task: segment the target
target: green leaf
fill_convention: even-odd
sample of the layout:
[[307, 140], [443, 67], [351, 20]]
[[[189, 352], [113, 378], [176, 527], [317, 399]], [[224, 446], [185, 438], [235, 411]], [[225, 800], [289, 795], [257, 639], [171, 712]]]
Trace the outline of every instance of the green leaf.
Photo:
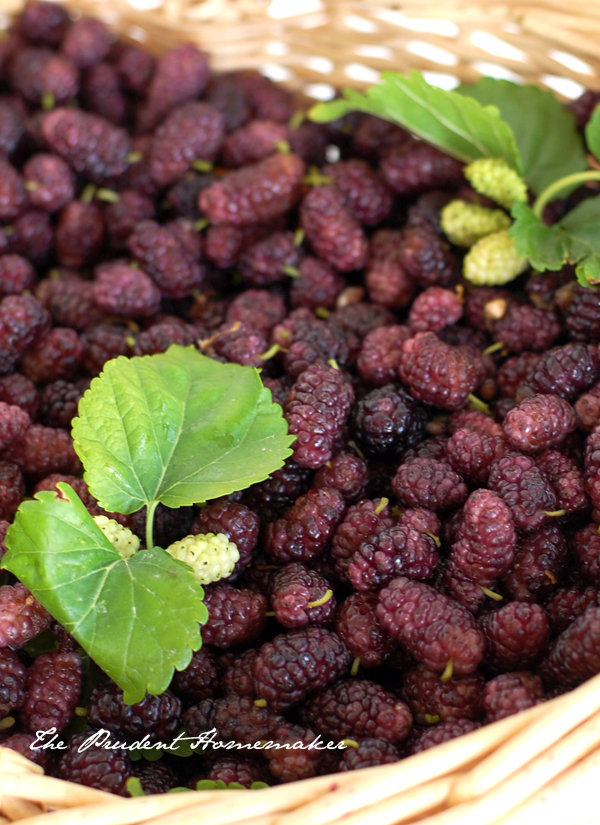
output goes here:
[[295, 437], [287, 435], [287, 425], [279, 405], [272, 403], [270, 391], [264, 387], [257, 370], [235, 364], [223, 364], [201, 354], [195, 348], [172, 345], [166, 353], [129, 359], [121, 357], [108, 362], [100, 376], [94, 380], [79, 405], [79, 417], [73, 421], [74, 446], [84, 465], [85, 477], [91, 492], [105, 510], [131, 514], [154, 501], [173, 508], [190, 505], [238, 491], [266, 478], [291, 455], [290, 445]]
[[511, 128], [515, 138], [522, 163], [523, 177], [534, 193], [538, 194], [557, 179], [587, 169], [586, 153], [581, 137], [577, 129], [575, 117], [551, 92], [532, 85], [519, 85], [509, 81], [491, 78], [482, 78], [477, 84], [470, 86], [461, 86], [457, 92], [475, 99], [484, 106], [493, 105], [498, 109], [502, 118]]
[[509, 231], [509, 236], [514, 239], [516, 248], [519, 255], [528, 259], [532, 267], [538, 271], [553, 270], [560, 270], [565, 262], [566, 252], [565, 240], [562, 233], [555, 227], [548, 226], [535, 215], [532, 209], [522, 202], [513, 206], [511, 213], [515, 220]]
[[199, 623], [205, 623], [208, 616], [201, 589], [188, 566], [173, 559], [161, 548], [141, 551], [126, 561], [102, 533], [75, 492], [68, 484], [58, 483], [61, 496], [53, 491], [38, 492], [34, 499], [22, 503], [4, 539], [8, 549], [2, 560], [3, 566], [13, 572], [46, 608], [74, 637], [96, 662], [124, 691], [125, 702], [134, 703], [142, 700], [146, 692], [160, 694], [168, 687], [175, 668], [182, 671], [189, 663], [193, 652], [201, 646]]
[[309, 116], [322, 122], [333, 120], [350, 111], [357, 110], [378, 116], [398, 124], [433, 145], [464, 162], [470, 162], [482, 157], [502, 158], [520, 174], [521, 165], [515, 138], [509, 126], [501, 118], [496, 106], [482, 106], [473, 98], [429, 85], [420, 72], [413, 71], [407, 76], [392, 72], [382, 73], [382, 83], [369, 88], [364, 94], [347, 88], [343, 91], [346, 107], [338, 100], [318, 105], [309, 111]]
[[597, 160], [600, 160], [600, 104], [594, 110], [590, 119], [586, 125], [585, 130], [585, 136], [588, 148]]
[[559, 223], [548, 227], [530, 208], [523, 204], [513, 206], [512, 215], [515, 221], [508, 233], [514, 238], [518, 253], [528, 258], [532, 266], [539, 271], [550, 270], [560, 270], [565, 263], [576, 264], [576, 274], [580, 283], [589, 287], [600, 283], [600, 196], [585, 200], [572, 210]]

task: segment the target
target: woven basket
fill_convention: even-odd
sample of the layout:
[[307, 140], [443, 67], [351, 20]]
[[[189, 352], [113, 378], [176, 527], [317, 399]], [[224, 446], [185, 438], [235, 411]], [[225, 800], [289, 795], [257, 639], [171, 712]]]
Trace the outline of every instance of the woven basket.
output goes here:
[[[550, 825], [586, 825], [600, 821], [600, 808], [593, 780], [600, 780], [600, 675], [570, 693], [395, 764], [301, 781], [259, 791], [209, 791], [125, 799], [43, 775], [43, 770], [13, 751], [0, 748], [0, 825], [13, 821], [51, 825], [128, 825], [147, 823], [154, 825], [378, 825], [419, 822], [429, 825], [523, 825], [538, 821]], [[253, 67], [315, 99], [330, 99], [338, 86], [373, 84], [381, 70], [419, 68], [431, 81], [447, 88], [488, 75], [544, 85], [566, 98], [576, 97], [586, 88], [600, 88], [600, 2], [596, 0], [550, 0], [465, 3], [460, 0], [351, 1], [333, 0], [165, 0], [156, 8], [141, 10], [122, 0], [64, 0], [73, 12], [99, 15], [123, 37], [159, 52], [184, 40], [194, 42], [209, 52], [218, 72]], [[22, 5], [21, 0], [0, 0], [6, 25]]]

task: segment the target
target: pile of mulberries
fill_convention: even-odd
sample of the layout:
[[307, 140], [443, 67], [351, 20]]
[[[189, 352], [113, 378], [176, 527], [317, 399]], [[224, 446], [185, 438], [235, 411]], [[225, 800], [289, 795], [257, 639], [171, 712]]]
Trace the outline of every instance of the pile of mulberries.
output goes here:
[[[155, 534], [161, 546], [179, 547], [196, 534], [216, 533], [238, 548], [224, 579], [206, 586], [203, 646], [165, 692], [128, 707], [118, 686], [101, 674], [27, 589], [7, 573], [0, 576], [0, 744], [30, 756], [50, 774], [125, 796], [131, 778], [148, 794], [206, 781], [270, 784], [397, 761], [534, 705], [600, 672], [600, 302], [595, 292], [575, 284], [570, 268], [549, 277], [526, 272], [502, 289], [462, 280], [464, 248], [443, 234], [441, 210], [455, 202], [478, 203], [459, 162], [372, 115], [355, 115], [326, 126], [304, 118], [306, 104], [255, 71], [212, 75], [206, 54], [186, 43], [157, 58], [137, 46], [118, 42], [104, 23], [85, 16], [74, 21], [62, 6], [31, 0], [0, 51], [0, 545], [22, 499], [70, 482], [94, 517], [106, 518], [87, 488], [69, 431], [80, 398], [109, 359], [164, 352], [171, 344], [194, 345], [211, 358], [257, 367], [296, 437], [292, 457], [266, 480], [203, 506], [156, 510]], [[347, 749], [228, 752], [212, 749], [186, 760], [164, 752], [158, 762], [138, 761], [121, 745], [143, 737], [166, 742], [183, 729], [193, 737], [214, 727], [223, 741], [346, 742]], [[55, 757], [28, 749], [36, 729], [56, 727], [68, 746]], [[115, 748], [77, 750], [85, 737], [103, 727]], [[118, 517], [143, 543], [145, 513]]]

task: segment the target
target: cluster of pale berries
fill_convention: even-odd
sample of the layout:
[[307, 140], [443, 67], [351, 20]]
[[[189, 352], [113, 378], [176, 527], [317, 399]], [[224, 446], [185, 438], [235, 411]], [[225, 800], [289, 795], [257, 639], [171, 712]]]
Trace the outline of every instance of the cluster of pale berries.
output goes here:
[[[196, 578], [200, 584], [207, 585], [227, 577], [232, 573], [236, 563], [239, 559], [239, 552], [236, 545], [223, 534], [206, 533], [197, 535], [190, 535], [170, 545], [166, 550], [173, 558], [186, 563], [193, 569]], [[116, 520], [100, 515], [93, 518], [104, 535], [125, 560], [134, 555], [140, 547], [140, 540], [127, 528], [119, 524]]]
[[449, 240], [456, 245], [470, 248], [463, 261], [463, 275], [469, 281], [477, 285], [500, 285], [513, 280], [528, 267], [527, 259], [519, 256], [509, 232], [512, 221], [504, 209], [510, 210], [515, 203], [527, 202], [527, 187], [517, 173], [503, 160], [483, 158], [472, 162], [464, 171], [465, 176], [477, 192], [493, 200], [504, 208], [497, 209], [457, 199], [450, 202], [443, 208], [441, 215], [441, 226]]

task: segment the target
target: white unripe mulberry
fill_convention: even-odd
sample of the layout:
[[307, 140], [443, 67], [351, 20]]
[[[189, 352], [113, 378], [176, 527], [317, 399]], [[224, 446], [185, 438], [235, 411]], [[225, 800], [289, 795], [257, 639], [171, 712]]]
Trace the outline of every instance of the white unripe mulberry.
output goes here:
[[193, 536], [189, 535], [166, 548], [166, 552], [176, 559], [184, 562], [191, 566], [199, 583], [205, 585], [218, 581], [231, 575], [240, 556], [236, 545], [232, 542], [222, 533], [207, 533]]
[[128, 559], [136, 553], [140, 546], [140, 540], [127, 528], [121, 525], [115, 520], [103, 515], [94, 516], [94, 521], [114, 547], [119, 551], [124, 558]]

